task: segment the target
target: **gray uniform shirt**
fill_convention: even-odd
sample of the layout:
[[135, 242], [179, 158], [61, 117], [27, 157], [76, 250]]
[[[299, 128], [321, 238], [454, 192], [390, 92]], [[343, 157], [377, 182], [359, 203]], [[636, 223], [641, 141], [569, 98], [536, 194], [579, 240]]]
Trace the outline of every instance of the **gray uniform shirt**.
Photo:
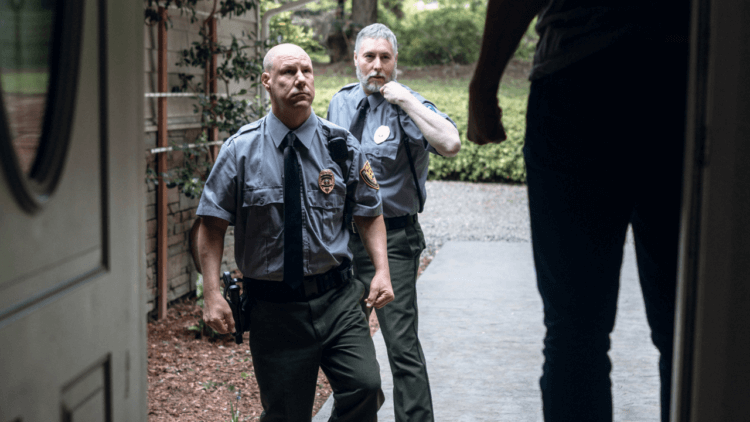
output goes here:
[[[383, 199], [383, 216], [388, 218], [417, 214], [420, 206], [408, 158], [401, 144], [402, 138], [406, 137], [411, 151], [420, 188], [422, 192], [422, 197], [426, 199], [425, 183], [428, 175], [429, 152], [438, 154], [435, 149], [429, 144], [415, 123], [399, 106], [390, 103], [378, 92], [367, 97], [370, 105], [363, 130], [361, 148], [371, 163], [380, 188], [380, 192]], [[332, 122], [348, 129], [357, 113], [360, 100], [366, 96], [359, 82], [344, 86], [333, 98], [329, 105], [327, 118]], [[406, 87], [421, 103], [456, 125], [446, 114], [441, 112], [430, 102], [417, 93]], [[383, 139], [382, 134], [387, 132], [387, 136]]]
[[[204, 188], [196, 215], [218, 217], [235, 226], [235, 261], [244, 276], [256, 279], [283, 281], [284, 200], [283, 195], [283, 150], [280, 146], [289, 129], [271, 113], [265, 117], [242, 128], [224, 143]], [[303, 267], [305, 276], [320, 274], [340, 265], [345, 258], [353, 258], [347, 247], [350, 232], [343, 227], [344, 206], [347, 195], [353, 202], [352, 213], [358, 216], [375, 217], [383, 213], [379, 191], [363, 181], [361, 170], [369, 166], [364, 154], [360, 153], [359, 143], [350, 133], [347, 138], [348, 158], [344, 167], [348, 172], [345, 185], [342, 169], [331, 157], [327, 148], [327, 141], [321, 125], [333, 127], [331, 123], [317, 117], [313, 112], [307, 121], [294, 131], [299, 140], [296, 147], [296, 154], [301, 167], [303, 234]], [[330, 170], [334, 176], [334, 188], [328, 195], [323, 191], [324, 182], [318, 179], [324, 170]]]

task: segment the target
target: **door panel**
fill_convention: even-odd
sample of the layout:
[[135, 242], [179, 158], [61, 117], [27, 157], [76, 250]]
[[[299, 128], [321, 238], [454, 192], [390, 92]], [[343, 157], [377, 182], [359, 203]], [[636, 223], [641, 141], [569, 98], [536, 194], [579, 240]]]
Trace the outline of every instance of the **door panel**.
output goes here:
[[142, 120], [143, 16], [142, 3], [111, 0], [80, 0], [84, 3], [77, 84], [68, 147], [56, 189], [33, 213], [18, 200], [11, 177], [0, 177], [0, 362], [0, 421], [146, 421], [146, 362], [144, 276], [143, 248], [144, 216]]
[[93, 0], [83, 4], [82, 44], [80, 48], [79, 72], [69, 145], [66, 162], [56, 190], [38, 213], [30, 214], [19, 207], [6, 216], [2, 238], [15, 240], [0, 243], [0, 254], [3, 258], [3, 271], [0, 275], [0, 317], [10, 312], [18, 312], [54, 292], [58, 294], [65, 288], [87, 279], [84, 275], [96, 273], [104, 260], [102, 253], [102, 211], [104, 204], [101, 198], [102, 191], [101, 134], [101, 120], [99, 114], [100, 85], [99, 46], [97, 34], [99, 5]]

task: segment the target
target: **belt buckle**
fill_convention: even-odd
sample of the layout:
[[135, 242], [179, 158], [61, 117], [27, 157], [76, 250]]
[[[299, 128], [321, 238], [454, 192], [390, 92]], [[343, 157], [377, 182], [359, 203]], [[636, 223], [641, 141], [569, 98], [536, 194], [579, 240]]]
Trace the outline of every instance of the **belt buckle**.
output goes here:
[[303, 280], [302, 285], [303, 285], [304, 293], [305, 297], [309, 297], [314, 296], [319, 294], [319, 289], [317, 277], [311, 279]]
[[351, 224], [351, 229], [352, 233], [356, 234], [358, 233], [355, 222], [352, 219]]

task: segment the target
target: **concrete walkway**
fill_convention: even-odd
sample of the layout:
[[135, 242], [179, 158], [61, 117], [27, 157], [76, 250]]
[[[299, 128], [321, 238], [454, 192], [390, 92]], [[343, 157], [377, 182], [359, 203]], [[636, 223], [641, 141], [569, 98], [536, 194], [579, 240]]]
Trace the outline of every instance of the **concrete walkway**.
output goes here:
[[[543, 359], [541, 351], [544, 332], [541, 300], [536, 289], [531, 247], [529, 243], [483, 242], [446, 242], [418, 281], [420, 316], [420, 338], [427, 359], [436, 421], [464, 422], [475, 421], [542, 421], [540, 392], [538, 385]], [[615, 421], [657, 422], [659, 418], [657, 352], [651, 343], [641, 296], [632, 244], [626, 246], [622, 273], [618, 313], [610, 354], [614, 368], [612, 372]], [[392, 381], [382, 337], [379, 332], [373, 338], [376, 346], [386, 400], [379, 413], [379, 421], [394, 421], [391, 393]], [[328, 420], [333, 401], [332, 396], [313, 420], [320, 422]]]

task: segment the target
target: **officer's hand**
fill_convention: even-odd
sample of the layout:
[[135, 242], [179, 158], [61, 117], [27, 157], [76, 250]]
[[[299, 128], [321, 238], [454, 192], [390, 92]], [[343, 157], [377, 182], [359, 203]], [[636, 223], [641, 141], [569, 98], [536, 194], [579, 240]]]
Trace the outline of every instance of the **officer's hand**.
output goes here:
[[394, 300], [394, 294], [389, 274], [379, 275], [377, 271], [371, 282], [369, 294], [365, 301], [368, 308], [373, 306], [378, 309], [382, 308], [388, 303]]
[[394, 81], [391, 81], [381, 87], [380, 90], [381, 93], [388, 102], [394, 104], [398, 104], [403, 101], [412, 97], [413, 97], [409, 91], [400, 84]]
[[203, 319], [207, 325], [216, 331], [221, 334], [231, 333], [235, 331], [235, 323], [232, 314], [231, 309], [225, 299], [219, 294], [204, 297]]
[[498, 104], [497, 93], [478, 82], [472, 80], [469, 89], [469, 108], [467, 138], [471, 141], [480, 145], [492, 143], [499, 143], [505, 140], [507, 136], [501, 122], [502, 111]]

